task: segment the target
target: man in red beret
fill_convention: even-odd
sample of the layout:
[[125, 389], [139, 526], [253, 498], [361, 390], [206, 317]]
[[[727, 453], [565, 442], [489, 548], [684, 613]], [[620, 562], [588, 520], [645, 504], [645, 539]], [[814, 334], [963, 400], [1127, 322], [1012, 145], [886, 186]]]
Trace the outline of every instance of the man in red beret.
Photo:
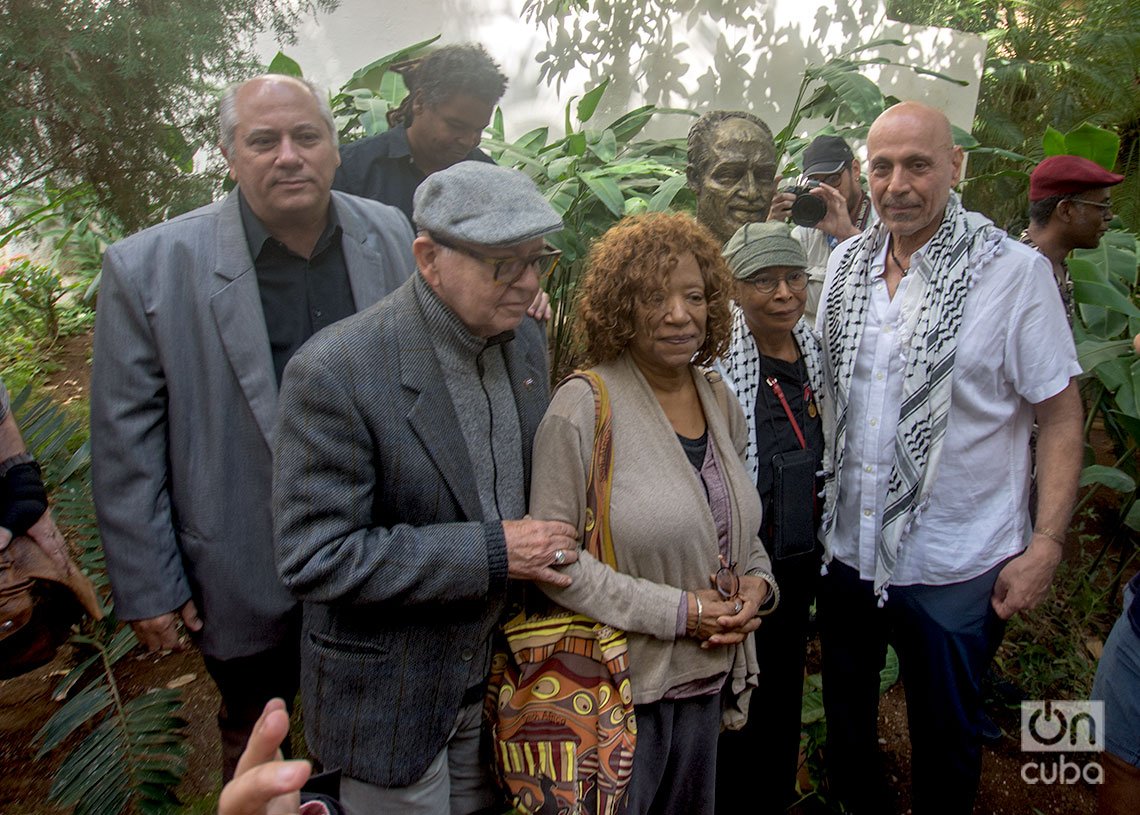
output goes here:
[[1110, 188], [1122, 182], [1124, 176], [1107, 171], [1088, 159], [1070, 155], [1048, 157], [1036, 166], [1030, 177], [1030, 224], [1023, 241], [1036, 248], [1051, 261], [1061, 295], [1071, 318], [1072, 306], [1072, 287], [1065, 260], [1072, 250], [1078, 248], [1096, 248], [1112, 217]]

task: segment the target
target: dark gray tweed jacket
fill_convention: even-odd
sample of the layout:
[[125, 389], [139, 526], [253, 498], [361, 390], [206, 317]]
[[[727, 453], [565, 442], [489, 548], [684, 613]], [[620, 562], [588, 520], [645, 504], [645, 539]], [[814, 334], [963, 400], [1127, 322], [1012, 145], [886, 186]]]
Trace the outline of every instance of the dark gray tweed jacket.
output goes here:
[[[380, 786], [406, 786], [419, 778], [444, 744], [454, 724], [469, 678], [471, 664], [502, 612], [507, 582], [507, 560], [501, 523], [484, 523], [465, 442], [427, 331], [411, 279], [382, 302], [319, 333], [292, 358], [283, 378], [274, 460], [273, 503], [278, 571], [286, 585], [304, 601], [302, 693], [307, 742], [324, 765]], [[525, 483], [529, 487], [532, 440], [549, 398], [545, 338], [539, 325], [527, 317], [503, 350], [521, 424]]]

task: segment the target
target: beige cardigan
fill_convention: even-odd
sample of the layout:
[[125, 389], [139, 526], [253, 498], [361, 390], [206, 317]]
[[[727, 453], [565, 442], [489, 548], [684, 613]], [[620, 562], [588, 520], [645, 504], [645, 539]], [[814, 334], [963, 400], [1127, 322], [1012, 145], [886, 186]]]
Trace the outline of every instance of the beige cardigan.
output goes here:
[[[757, 668], [752, 637], [739, 646], [703, 650], [696, 638], [676, 639], [677, 614], [683, 591], [710, 588], [709, 576], [720, 567], [715, 524], [704, 491], [656, 397], [629, 354], [595, 368], [607, 385], [613, 413], [614, 469], [610, 521], [618, 567], [616, 571], [583, 552], [578, 562], [564, 569], [574, 582], [566, 590], [542, 584], [543, 590], [559, 604], [621, 628], [629, 634], [631, 674], [635, 704], [656, 702], [672, 687], [724, 673], [731, 673], [737, 711], [726, 711], [725, 725], [741, 726], [747, 710], [747, 694], [755, 683]], [[584, 530], [586, 472], [592, 455], [595, 415], [594, 402], [589, 383], [575, 378], [558, 390], [536, 434], [530, 504], [532, 517], [566, 521]], [[761, 503], [740, 459], [747, 439], [745, 419], [735, 398], [727, 394], [727, 417], [712, 386], [697, 368], [691, 369], [731, 502], [731, 552], [740, 573], [755, 567], [771, 569], [758, 535]]]

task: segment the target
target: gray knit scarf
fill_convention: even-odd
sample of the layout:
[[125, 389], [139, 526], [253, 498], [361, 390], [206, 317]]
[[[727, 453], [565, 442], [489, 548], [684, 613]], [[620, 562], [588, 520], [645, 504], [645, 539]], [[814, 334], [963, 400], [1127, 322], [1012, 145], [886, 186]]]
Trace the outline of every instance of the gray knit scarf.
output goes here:
[[[760, 382], [760, 355], [741, 308], [733, 305], [733, 321], [730, 345], [722, 364], [724, 376], [731, 382], [745, 415], [748, 429], [748, 443], [745, 456], [745, 462], [754, 483], [758, 480], [759, 467], [757, 448], [755, 410]], [[805, 320], [801, 318], [793, 328], [792, 333], [805, 364], [810, 384], [818, 405], [825, 397], [823, 368], [819, 340]]]
[[[941, 456], [951, 401], [952, 379], [958, 334], [968, 294], [983, 267], [1000, 252], [1005, 233], [979, 214], [965, 211], [956, 195], [951, 193], [940, 227], [907, 273], [910, 278], [901, 307], [899, 341], [905, 358], [902, 396], [895, 437], [895, 452], [876, 551], [874, 589], [883, 604], [901, 543], [927, 506]], [[848, 407], [853, 374], [869, 306], [872, 283], [872, 265], [890, 234], [881, 221], [852, 243], [837, 268], [828, 295], [822, 339], [825, 363], [834, 395], [832, 462], [824, 461], [826, 472], [823, 535], [828, 562], [845, 447]]]

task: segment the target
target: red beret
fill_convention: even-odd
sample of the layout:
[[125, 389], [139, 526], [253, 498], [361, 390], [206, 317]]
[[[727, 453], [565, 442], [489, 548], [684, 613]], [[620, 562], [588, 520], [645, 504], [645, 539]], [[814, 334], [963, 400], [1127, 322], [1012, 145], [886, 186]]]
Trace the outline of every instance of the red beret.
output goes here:
[[1047, 158], [1038, 164], [1030, 176], [1029, 201], [1038, 201], [1055, 196], [1067, 196], [1087, 191], [1116, 185], [1124, 181], [1124, 176], [1106, 171], [1096, 163], [1087, 159], [1070, 155], [1059, 155]]

